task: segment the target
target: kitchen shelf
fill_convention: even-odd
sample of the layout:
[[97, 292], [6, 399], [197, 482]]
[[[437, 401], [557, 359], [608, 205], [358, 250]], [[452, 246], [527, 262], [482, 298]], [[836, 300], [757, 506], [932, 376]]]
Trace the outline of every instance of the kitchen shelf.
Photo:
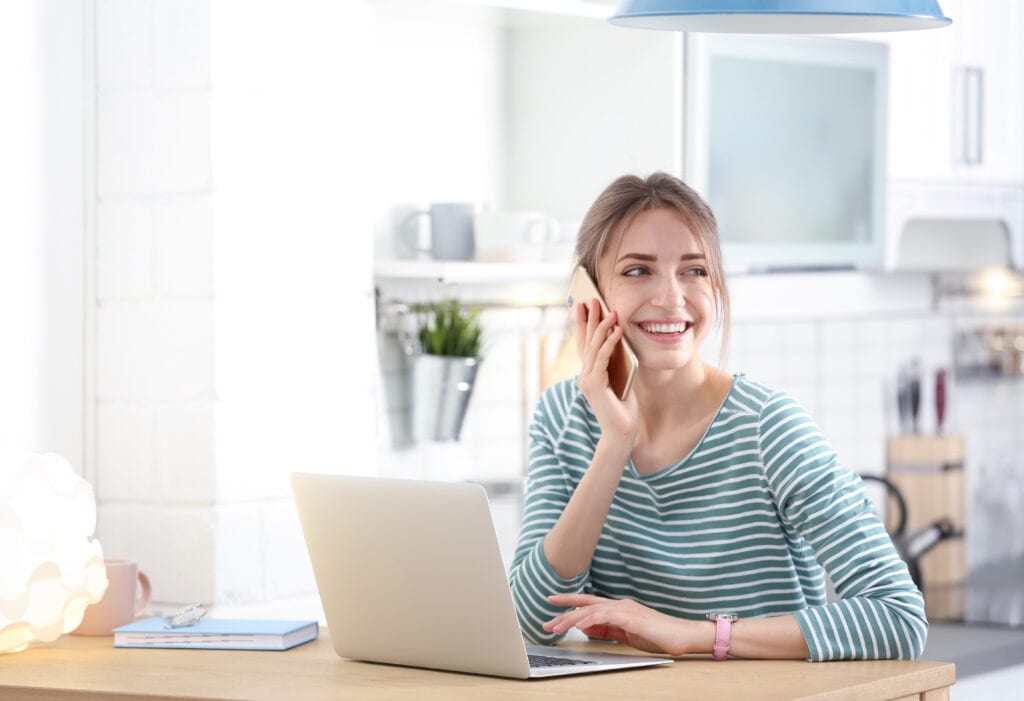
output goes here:
[[501, 262], [377, 260], [374, 265], [374, 275], [376, 280], [417, 281], [432, 281], [455, 284], [509, 283], [524, 282], [545, 282], [568, 283], [572, 267], [566, 262]]
[[587, 18], [606, 19], [611, 15], [615, 7], [615, 0], [455, 0], [460, 3], [505, 9], [518, 10]]

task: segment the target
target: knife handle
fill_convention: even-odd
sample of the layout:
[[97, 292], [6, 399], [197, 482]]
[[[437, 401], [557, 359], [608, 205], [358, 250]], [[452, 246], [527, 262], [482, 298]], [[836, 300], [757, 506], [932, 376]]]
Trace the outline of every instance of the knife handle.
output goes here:
[[947, 372], [944, 368], [937, 371], [935, 381], [935, 396], [936, 424], [937, 432], [942, 432], [947, 408]]

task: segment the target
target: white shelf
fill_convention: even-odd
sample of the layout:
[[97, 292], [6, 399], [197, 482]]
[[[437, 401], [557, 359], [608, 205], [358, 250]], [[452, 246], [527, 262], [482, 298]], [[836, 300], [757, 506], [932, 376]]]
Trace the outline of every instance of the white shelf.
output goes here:
[[484, 284], [488, 283], [503, 284], [521, 282], [568, 282], [572, 268], [568, 262], [498, 262], [377, 260], [374, 266], [374, 275], [377, 280], [433, 281], [445, 283]]
[[489, 7], [545, 13], [576, 17], [606, 19], [613, 13], [616, 4], [615, 0], [455, 0], [460, 3]]

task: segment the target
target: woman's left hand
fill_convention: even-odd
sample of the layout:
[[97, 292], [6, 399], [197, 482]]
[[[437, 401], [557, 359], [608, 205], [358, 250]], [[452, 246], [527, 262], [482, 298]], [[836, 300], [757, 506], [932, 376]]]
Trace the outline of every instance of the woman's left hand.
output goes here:
[[[574, 626], [589, 637], [620, 642], [644, 651], [676, 656], [700, 650], [701, 622], [684, 620], [661, 613], [632, 600], [617, 600], [582, 594], [560, 594], [548, 597], [548, 601], [557, 606], [576, 607], [543, 624], [544, 630], [561, 635]], [[709, 633], [712, 627], [706, 626]]]

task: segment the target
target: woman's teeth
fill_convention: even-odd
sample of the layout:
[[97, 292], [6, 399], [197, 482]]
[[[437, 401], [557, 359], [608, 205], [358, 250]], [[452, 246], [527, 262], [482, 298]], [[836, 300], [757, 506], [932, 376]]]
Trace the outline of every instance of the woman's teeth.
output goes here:
[[663, 324], [645, 324], [641, 326], [645, 331], [650, 333], [667, 334], [676, 334], [685, 332], [688, 326], [688, 324], [684, 322], [683, 323]]

